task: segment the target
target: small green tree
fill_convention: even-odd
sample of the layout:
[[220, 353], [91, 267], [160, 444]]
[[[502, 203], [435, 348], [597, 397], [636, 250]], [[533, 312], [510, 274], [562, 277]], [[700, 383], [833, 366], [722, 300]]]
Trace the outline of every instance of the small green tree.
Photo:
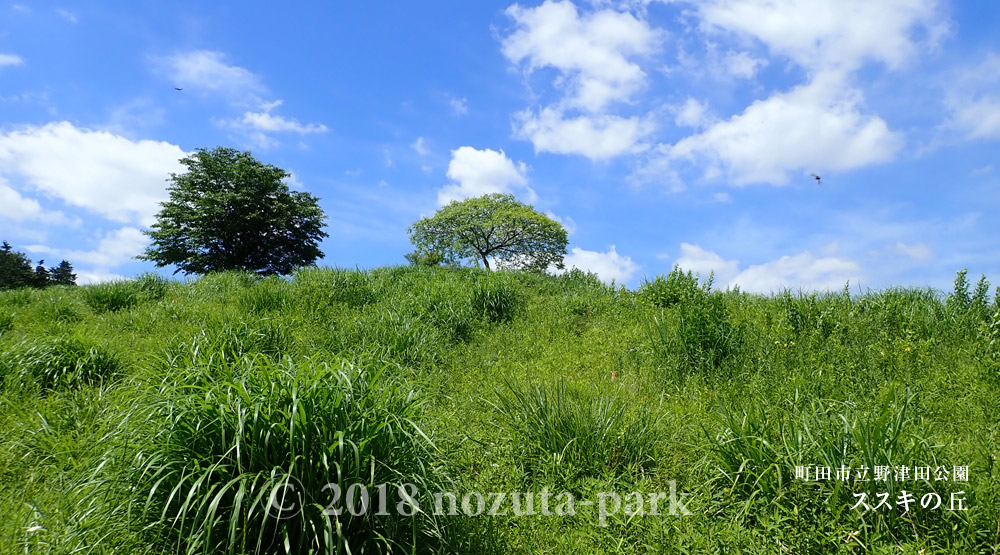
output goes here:
[[73, 271], [72, 265], [67, 260], [62, 260], [58, 266], [49, 269], [50, 275], [50, 283], [57, 285], [75, 285], [76, 275]]
[[568, 241], [567, 233], [561, 224], [534, 210], [532, 206], [521, 203], [511, 194], [489, 194], [483, 196], [450, 203], [436, 212], [434, 216], [420, 219], [407, 230], [416, 250], [408, 259], [415, 260], [422, 256], [440, 255], [444, 262], [457, 263], [465, 258], [480, 261], [489, 270], [491, 257], [502, 268], [518, 268], [544, 272], [550, 265], [562, 269]]
[[170, 199], [164, 203], [151, 230], [144, 231], [152, 238], [152, 244], [137, 258], [155, 262], [158, 266], [175, 265], [178, 272], [202, 274], [215, 271], [240, 270], [254, 272], [260, 275], [288, 274], [297, 267], [311, 264], [324, 255], [318, 247], [319, 240], [329, 235], [322, 230], [325, 218], [316, 197], [304, 192], [291, 192], [283, 181], [289, 174], [280, 168], [259, 162], [248, 152], [219, 147], [213, 150], [200, 149], [180, 161], [188, 170], [183, 174], [171, 174]]
[[44, 288], [50, 285], [51, 275], [48, 269], [44, 265], [44, 260], [40, 260], [34, 270], [33, 281], [33, 285], [37, 288]]

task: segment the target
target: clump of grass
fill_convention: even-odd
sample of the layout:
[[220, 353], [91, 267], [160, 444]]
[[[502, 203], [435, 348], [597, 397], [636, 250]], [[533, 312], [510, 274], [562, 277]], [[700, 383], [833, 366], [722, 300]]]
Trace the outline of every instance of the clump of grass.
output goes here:
[[175, 343], [168, 349], [167, 360], [171, 365], [187, 365], [207, 367], [217, 367], [235, 363], [244, 357], [259, 355], [275, 360], [282, 358], [291, 348], [293, 340], [287, 325], [272, 319], [247, 320], [243, 319], [211, 319], [199, 329], [193, 340]]
[[302, 306], [311, 312], [322, 311], [336, 305], [342, 305], [355, 308], [374, 303], [378, 298], [371, 276], [368, 272], [329, 268], [306, 267], [298, 270], [293, 274], [293, 282], [295, 286], [295, 294]]
[[537, 475], [553, 472], [570, 479], [581, 475], [594, 477], [623, 474], [629, 471], [641, 471], [654, 465], [657, 442], [656, 419], [647, 411], [630, 411], [627, 398], [622, 393], [607, 395], [587, 394], [569, 387], [563, 382], [550, 386], [535, 384], [523, 389], [506, 381], [505, 388], [497, 392], [494, 405], [502, 418], [502, 424], [513, 432], [518, 441], [522, 441], [528, 473]]
[[441, 333], [433, 326], [428, 324], [415, 315], [410, 315], [393, 307], [371, 306], [350, 320], [335, 328], [332, 339], [337, 350], [349, 352], [360, 358], [377, 361], [391, 361], [406, 366], [421, 366], [435, 361], [439, 354], [442, 341]]
[[[186, 373], [182, 384], [161, 389], [148, 417], [152, 425], [138, 455], [133, 504], [142, 513], [153, 541], [182, 553], [356, 553], [406, 551], [440, 539], [432, 517], [425, 513], [402, 517], [397, 513], [398, 489], [406, 483], [415, 484], [414, 497], [432, 489], [433, 444], [415, 423], [421, 409], [415, 394], [387, 375], [386, 368], [374, 370], [306, 361], [299, 364], [255, 359], [252, 370], [230, 381], [218, 381], [204, 369]], [[378, 516], [378, 486], [383, 483], [387, 488], [385, 516]], [[356, 511], [362, 505], [356, 493], [363, 487], [370, 494], [371, 511]], [[340, 498], [333, 498], [333, 486], [339, 487]]]
[[472, 288], [471, 301], [472, 307], [475, 313], [480, 315], [486, 320], [493, 323], [506, 322], [512, 320], [523, 303], [523, 296], [515, 280], [505, 272], [492, 272], [481, 277]]
[[16, 289], [0, 290], [0, 305], [12, 307], [22, 307], [31, 304], [33, 300], [37, 300], [39, 297], [38, 291], [29, 287], [23, 287]]
[[[710, 436], [712, 460], [716, 468], [709, 490], [726, 492], [726, 498], [720, 499], [722, 511], [755, 523], [757, 515], [782, 515], [785, 520], [810, 521], [810, 529], [822, 528], [822, 522], [850, 525], [855, 516], [842, 511], [858, 502], [854, 494], [863, 492], [872, 500], [887, 492], [894, 501], [902, 490], [921, 486], [897, 481], [895, 471], [900, 466], [928, 465], [933, 469], [939, 459], [923, 428], [923, 422], [913, 414], [914, 394], [890, 388], [880, 398], [872, 411], [862, 411], [847, 403], [816, 398], [801, 407], [804, 401], [796, 397], [788, 407], [766, 407], [753, 399], [737, 411], [723, 403], [716, 414], [723, 431]], [[865, 540], [887, 536], [898, 542], [911, 532], [902, 527], [900, 511], [869, 512], [864, 522], [857, 523], [865, 533]], [[922, 535], [939, 526], [939, 514], [913, 511], [906, 526]], [[825, 467], [830, 469], [830, 477], [818, 481], [814, 472], [809, 480], [794, 475], [796, 467], [808, 468]], [[876, 466], [891, 468], [885, 480], [875, 481]], [[944, 497], [946, 485], [936, 483], [934, 488]], [[862, 467], [868, 470], [864, 478], [860, 472]], [[837, 471], [848, 473], [838, 477]]]
[[293, 298], [287, 282], [278, 277], [274, 276], [258, 281], [239, 293], [238, 303], [242, 310], [250, 314], [265, 314], [283, 310], [291, 306]]
[[9, 346], [0, 354], [0, 372], [7, 389], [16, 388], [37, 388], [43, 391], [72, 388], [104, 382], [112, 378], [123, 370], [123, 365], [117, 357], [103, 348], [85, 343], [77, 338], [61, 338], [52, 340], [44, 340], [26, 341]]
[[14, 320], [15, 316], [14, 313], [6, 309], [0, 309], [0, 337], [4, 333], [12, 329], [13, 329]]
[[158, 274], [145, 274], [134, 280], [119, 280], [88, 286], [82, 287], [84, 300], [94, 311], [99, 313], [119, 311], [129, 309], [145, 301], [154, 301], [162, 299], [166, 294], [170, 282]]
[[67, 295], [49, 293], [47, 298], [43, 302], [41, 306], [41, 312], [46, 318], [60, 323], [69, 324], [81, 321], [84, 317], [82, 311], [83, 307], [77, 303], [73, 302]]

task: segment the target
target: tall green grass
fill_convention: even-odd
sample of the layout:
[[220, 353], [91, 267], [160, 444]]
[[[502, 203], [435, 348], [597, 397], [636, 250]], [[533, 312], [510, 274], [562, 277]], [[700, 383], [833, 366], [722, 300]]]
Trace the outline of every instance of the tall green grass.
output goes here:
[[[143, 418], [151, 423], [138, 453], [133, 503], [147, 521], [149, 540], [182, 552], [241, 553], [379, 553], [395, 550], [407, 551], [426, 542], [441, 541], [440, 532], [429, 515], [399, 516], [396, 511], [397, 491], [404, 483], [415, 483], [425, 493], [433, 485], [433, 445], [414, 421], [421, 409], [413, 392], [386, 374], [386, 368], [368, 369], [308, 361], [275, 363], [255, 358], [241, 374], [224, 381], [205, 369], [188, 370], [176, 383], [164, 382]], [[359, 493], [352, 510], [346, 505], [348, 489], [363, 487], [377, 503], [377, 486], [388, 485], [387, 515], [377, 517], [372, 510], [354, 517], [362, 506]], [[335, 484], [344, 495], [334, 500], [329, 484]]]

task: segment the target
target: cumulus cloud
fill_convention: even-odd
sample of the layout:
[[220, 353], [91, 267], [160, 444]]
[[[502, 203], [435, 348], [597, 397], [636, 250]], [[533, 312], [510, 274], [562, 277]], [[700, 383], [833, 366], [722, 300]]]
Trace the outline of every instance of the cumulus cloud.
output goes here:
[[633, 152], [640, 149], [637, 144], [641, 138], [649, 133], [651, 125], [647, 122], [636, 117], [624, 118], [612, 115], [588, 115], [566, 118], [560, 110], [547, 106], [538, 115], [529, 110], [519, 113], [516, 117], [516, 137], [533, 142], [536, 152], [548, 152], [562, 154], [579, 154], [593, 160], [607, 159], [628, 152]]
[[606, 283], [614, 282], [619, 285], [627, 283], [641, 267], [629, 257], [617, 253], [615, 245], [611, 245], [607, 252], [590, 251], [575, 247], [571, 249], [569, 254], [564, 257], [564, 264], [566, 269], [576, 268], [581, 270], [595, 273]]
[[563, 93], [562, 100], [538, 110], [526, 109], [515, 116], [515, 133], [519, 138], [531, 141], [537, 152], [583, 155], [591, 159], [605, 159], [631, 151], [650, 127], [643, 118], [623, 117], [606, 112], [612, 104], [626, 102], [646, 85], [646, 74], [635, 60], [653, 53], [658, 47], [659, 33], [646, 22], [626, 12], [605, 9], [581, 15], [572, 2], [548, 0], [538, 7], [526, 8], [516, 4], [508, 8], [506, 13], [516, 23], [516, 30], [503, 40], [502, 51], [507, 59], [520, 66], [529, 74], [541, 68], [553, 68], [558, 74], [552, 85]]
[[803, 172], [831, 170], [842, 171], [890, 161], [902, 147], [902, 137], [890, 130], [883, 118], [863, 112], [861, 92], [847, 87], [836, 74], [820, 74], [808, 83], [753, 103], [740, 114], [712, 125], [702, 132], [685, 138], [672, 145], [661, 146], [658, 150], [664, 157], [706, 164], [708, 176], [724, 174], [736, 185], [756, 182], [785, 183], [791, 171]]
[[503, 41], [503, 54], [514, 63], [524, 64], [529, 72], [542, 67], [551, 67], [560, 71], [560, 78], [555, 81], [556, 86], [566, 89], [568, 105], [592, 112], [599, 111], [611, 102], [624, 100], [643, 87], [646, 73], [629, 58], [638, 55], [649, 55], [657, 47], [658, 33], [645, 22], [628, 13], [608, 9], [581, 16], [572, 2], [548, 0], [539, 6], [534, 8], [524, 8], [516, 4], [508, 8], [506, 12], [516, 23], [518, 29]]
[[734, 277], [739, 274], [739, 262], [735, 260], [726, 260], [716, 253], [688, 243], [682, 243], [680, 249], [680, 257], [674, 262], [685, 270], [695, 272], [705, 279], [711, 272], [715, 273], [715, 284], [729, 284]]
[[746, 52], [741, 52], [729, 51], [723, 58], [723, 66], [727, 74], [736, 77], [748, 79], [754, 77], [760, 68], [765, 67], [768, 63], [766, 59], [754, 57]]
[[17, 66], [24, 65], [24, 61], [22, 57], [18, 55], [6, 53], [0, 53], [0, 67], [11, 66]]
[[691, 97], [688, 97], [683, 104], [674, 108], [675, 116], [675, 124], [679, 126], [695, 128], [703, 128], [715, 119], [710, 113], [709, 109], [706, 103]]
[[438, 190], [438, 201], [441, 206], [452, 201], [492, 193], [511, 193], [518, 189], [522, 190], [527, 194], [529, 202], [534, 202], [538, 197], [527, 184], [528, 166], [522, 162], [515, 163], [502, 151], [495, 151], [491, 149], [478, 150], [470, 146], [463, 146], [451, 152], [452, 156], [446, 175], [454, 182]]
[[738, 286], [746, 292], [767, 293], [777, 292], [786, 289], [798, 289], [822, 291], [839, 289], [849, 281], [857, 283], [863, 275], [858, 263], [850, 259], [832, 256], [817, 257], [807, 250], [794, 255], [787, 255], [771, 261], [742, 268], [738, 260], [727, 260], [716, 253], [685, 242], [681, 247], [681, 255], [676, 262], [682, 269], [694, 271], [705, 277], [711, 272], [715, 272], [715, 283], [724, 287]]
[[692, 3], [705, 30], [722, 30], [752, 37], [762, 42], [775, 54], [784, 56], [806, 68], [817, 71], [831, 70], [852, 71], [867, 61], [881, 62], [890, 67], [902, 66], [923, 48], [934, 47], [948, 31], [948, 25], [943, 17], [937, 0], [842, 0], [823, 2], [812, 0], [706, 0]]
[[151, 224], [158, 209], [158, 203], [167, 199], [166, 186], [170, 173], [182, 173], [185, 169], [178, 161], [187, 155], [180, 147], [166, 142], [147, 140], [133, 141], [108, 132], [79, 128], [68, 122], [55, 122], [40, 126], [28, 126], [0, 135], [0, 175], [12, 182], [23, 182], [24, 186], [121, 223]]
[[[81, 250], [53, 248], [45, 245], [29, 245], [24, 248], [37, 256], [41, 255], [47, 258], [68, 260], [77, 267], [77, 282], [81, 284], [93, 283], [115, 279], [124, 279], [120, 275], [113, 273], [111, 269], [133, 260], [135, 256], [143, 252], [149, 240], [139, 229], [127, 226], [100, 235], [96, 238], [98, 243], [93, 250]], [[89, 264], [90, 268], [82, 267]]]
[[0, 177], [0, 222], [6, 221], [19, 223], [36, 221], [46, 223], [60, 224], [70, 222], [61, 211], [50, 211], [43, 209], [37, 200], [22, 196], [20, 192], [10, 187], [4, 179]]

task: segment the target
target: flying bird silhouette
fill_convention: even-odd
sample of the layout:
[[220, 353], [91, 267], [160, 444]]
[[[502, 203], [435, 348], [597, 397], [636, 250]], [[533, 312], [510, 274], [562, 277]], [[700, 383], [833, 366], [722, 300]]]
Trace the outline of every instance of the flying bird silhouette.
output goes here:
[[181, 91], [184, 89], [176, 87], [175, 87], [173, 88], [177, 91]]
[[818, 185], [821, 185], [821, 177], [816, 174], [812, 173], [813, 174], [809, 174], [816, 180], [816, 184]]

